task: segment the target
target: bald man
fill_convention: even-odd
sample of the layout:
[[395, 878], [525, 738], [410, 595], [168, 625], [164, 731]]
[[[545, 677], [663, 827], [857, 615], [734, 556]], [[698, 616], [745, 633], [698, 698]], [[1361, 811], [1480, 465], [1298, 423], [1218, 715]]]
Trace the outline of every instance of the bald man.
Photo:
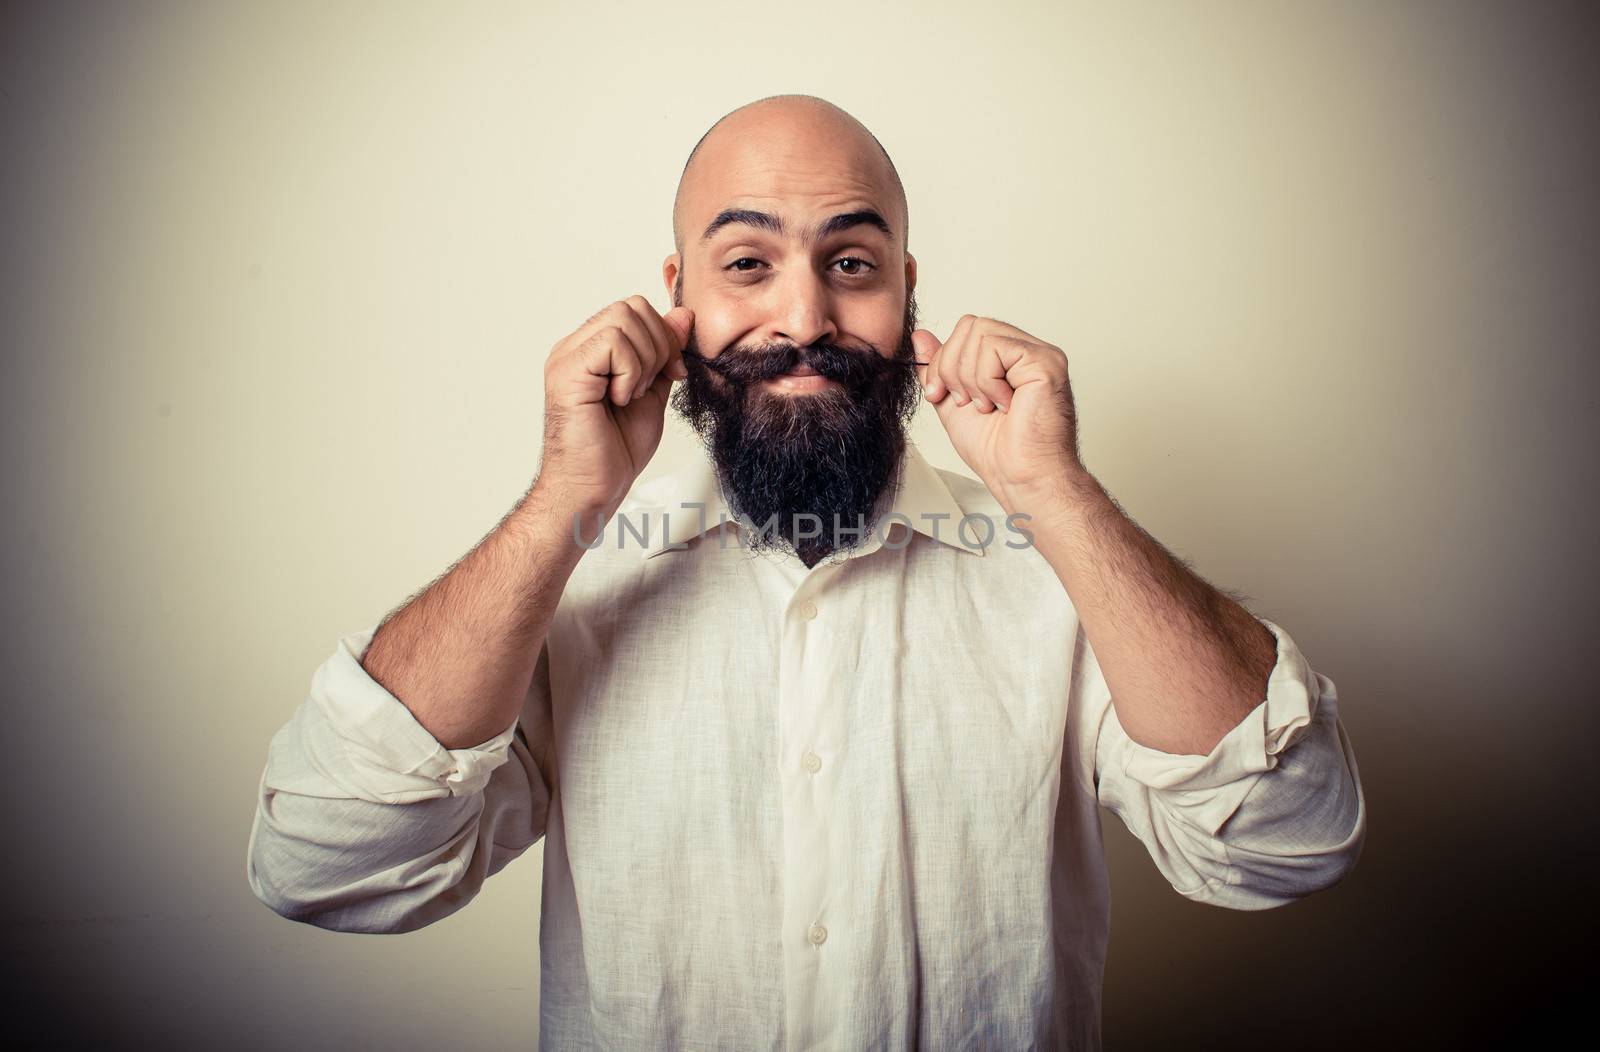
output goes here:
[[[1275, 907], [1336, 883], [1355, 865], [1365, 834], [1364, 797], [1331, 680], [1312, 668], [1286, 631], [1200, 579], [1124, 515], [1080, 460], [1067, 357], [1060, 347], [995, 318], [964, 314], [943, 341], [918, 325], [906, 195], [888, 153], [854, 117], [813, 96], [770, 96], [727, 114], [699, 142], [681, 175], [663, 278], [674, 305], [662, 315], [640, 294], [604, 306], [553, 347], [546, 368], [543, 456], [535, 482], [486, 538], [427, 589], [368, 629], [343, 637], [270, 750], [248, 854], [251, 889], [280, 915], [334, 930], [407, 932], [459, 911], [510, 860], [543, 839], [541, 1039], [548, 1048], [1100, 1048], [1100, 1001], [1109, 913], [1099, 808], [1125, 821], [1178, 893], [1239, 910]], [[669, 402], [703, 439], [704, 454], [644, 485], [635, 483], [659, 445]], [[930, 404], [971, 475], [932, 468], [906, 434], [919, 404]]]

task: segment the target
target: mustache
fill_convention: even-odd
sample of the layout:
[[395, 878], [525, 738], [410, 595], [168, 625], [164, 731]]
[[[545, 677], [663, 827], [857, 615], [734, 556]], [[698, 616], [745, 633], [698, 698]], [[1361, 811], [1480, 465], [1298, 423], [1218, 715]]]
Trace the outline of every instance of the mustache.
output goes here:
[[824, 377], [850, 387], [871, 383], [888, 373], [914, 370], [920, 364], [913, 355], [887, 357], [874, 351], [853, 351], [834, 344], [820, 343], [802, 347], [791, 343], [772, 343], [749, 348], [729, 348], [714, 358], [703, 356], [697, 348], [685, 347], [683, 355], [689, 369], [700, 365], [734, 384], [746, 385], [770, 380], [787, 373], [801, 365], [808, 366]]

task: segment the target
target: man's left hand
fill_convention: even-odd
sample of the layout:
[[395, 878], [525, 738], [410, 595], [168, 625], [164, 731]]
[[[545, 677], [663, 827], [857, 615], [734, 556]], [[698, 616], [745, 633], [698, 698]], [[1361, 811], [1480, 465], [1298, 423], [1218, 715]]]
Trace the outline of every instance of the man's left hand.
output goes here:
[[1062, 350], [1004, 322], [968, 314], [958, 320], [948, 340], [942, 343], [926, 328], [912, 333], [926, 399], [932, 402], [958, 454], [1009, 512], [1023, 511], [1040, 496], [1054, 498], [1088, 475], [1079, 458], [1075, 407], [1068, 376], [1068, 359]]

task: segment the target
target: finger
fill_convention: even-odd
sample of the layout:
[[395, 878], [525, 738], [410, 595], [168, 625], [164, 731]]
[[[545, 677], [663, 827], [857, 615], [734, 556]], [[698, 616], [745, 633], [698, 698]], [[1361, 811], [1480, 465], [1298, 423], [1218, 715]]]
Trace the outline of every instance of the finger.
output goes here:
[[680, 305], [672, 308], [665, 314], [661, 316], [663, 321], [667, 325], [674, 335], [673, 350], [681, 353], [686, 348], [695, 317], [694, 312], [691, 308]]
[[641, 321], [647, 329], [663, 360], [670, 356], [673, 348], [673, 334], [656, 310], [644, 296], [636, 294], [627, 298], [624, 303]]
[[630, 408], [651, 404], [656, 406], [658, 410], [664, 409], [670, 398], [673, 379], [664, 368], [655, 377], [642, 394], [630, 402]]
[[[626, 303], [619, 300], [606, 305], [589, 318], [574, 335], [579, 353], [584, 356], [586, 369], [591, 373], [606, 376], [612, 399], [619, 405], [626, 404], [626, 399], [618, 400], [616, 396], [616, 373], [609, 370], [609, 358], [604, 354], [596, 355], [596, 350], [613, 338], [606, 334], [613, 329], [624, 333], [624, 342], [632, 347], [636, 340], [641, 347], [634, 347], [635, 351], [649, 346], [648, 333], [633, 315]], [[649, 354], [639, 354], [640, 368], [629, 374], [634, 384], [629, 390], [629, 398], [637, 394], [645, 377], [644, 368], [649, 359]], [[626, 334], [630, 327], [633, 331], [631, 337]]]
[[608, 392], [611, 401], [618, 406], [626, 406], [640, 386], [644, 371], [643, 360], [624, 330], [618, 326], [608, 325], [596, 331], [584, 344], [582, 350], [585, 367], [592, 375], [609, 377]]
[[1014, 392], [1006, 377], [1008, 366], [1000, 350], [1008, 340], [991, 338], [984, 341], [984, 347], [976, 356], [976, 380], [978, 387], [995, 407], [1003, 411], [1008, 410]]
[[642, 296], [633, 296], [626, 301], [649, 330], [657, 352], [660, 370], [668, 374], [671, 379], [682, 379], [686, 374], [678, 347], [676, 333], [656, 311], [654, 307]]
[[636, 378], [632, 394], [635, 398], [644, 393], [666, 360], [665, 349], [658, 349], [655, 338], [648, 326], [629, 304], [624, 301], [617, 303], [613, 323], [625, 333], [637, 354], [641, 365], [640, 375]]
[[923, 387], [924, 393], [930, 402], [937, 403], [942, 391], [933, 366], [941, 346], [940, 342], [930, 330], [918, 329], [911, 334], [918, 378]]
[[939, 397], [934, 406], [939, 421], [948, 429], [951, 425], [952, 414], [959, 412], [958, 401], [954, 394], [946, 387], [941, 384]]
[[963, 385], [959, 374], [960, 362], [976, 319], [968, 313], [960, 318], [941, 352], [938, 368], [938, 374], [944, 386], [954, 395], [957, 407], [970, 402], [970, 397]]
[[942, 347], [934, 366], [940, 388], [950, 403], [957, 406], [964, 404], [966, 400], [959, 390], [959, 381], [955, 374], [955, 369], [958, 364], [960, 345], [953, 335]]
[[671, 308], [665, 315], [660, 316], [664, 326], [670, 337], [670, 358], [667, 370], [675, 380], [687, 379], [688, 372], [683, 362], [683, 353], [688, 344], [694, 321], [694, 311], [682, 305]]
[[967, 341], [956, 369], [963, 389], [972, 400], [974, 407], [981, 413], [991, 412], [994, 404], [982, 391], [978, 369], [978, 361], [983, 352], [985, 341], [982, 334], [977, 334]]

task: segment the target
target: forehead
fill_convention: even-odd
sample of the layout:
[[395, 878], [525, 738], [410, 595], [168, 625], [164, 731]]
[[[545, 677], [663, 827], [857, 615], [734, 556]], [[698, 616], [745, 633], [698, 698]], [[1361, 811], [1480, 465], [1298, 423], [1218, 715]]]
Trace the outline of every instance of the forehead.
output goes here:
[[900, 220], [887, 164], [876, 144], [857, 131], [815, 123], [787, 124], [780, 128], [741, 127], [719, 128], [703, 145], [686, 177], [681, 200], [686, 240], [696, 243], [709, 223], [725, 208], [747, 208], [775, 214], [787, 221], [786, 234], [798, 235], [821, 215], [868, 207], [880, 213], [895, 227], [898, 240]]

